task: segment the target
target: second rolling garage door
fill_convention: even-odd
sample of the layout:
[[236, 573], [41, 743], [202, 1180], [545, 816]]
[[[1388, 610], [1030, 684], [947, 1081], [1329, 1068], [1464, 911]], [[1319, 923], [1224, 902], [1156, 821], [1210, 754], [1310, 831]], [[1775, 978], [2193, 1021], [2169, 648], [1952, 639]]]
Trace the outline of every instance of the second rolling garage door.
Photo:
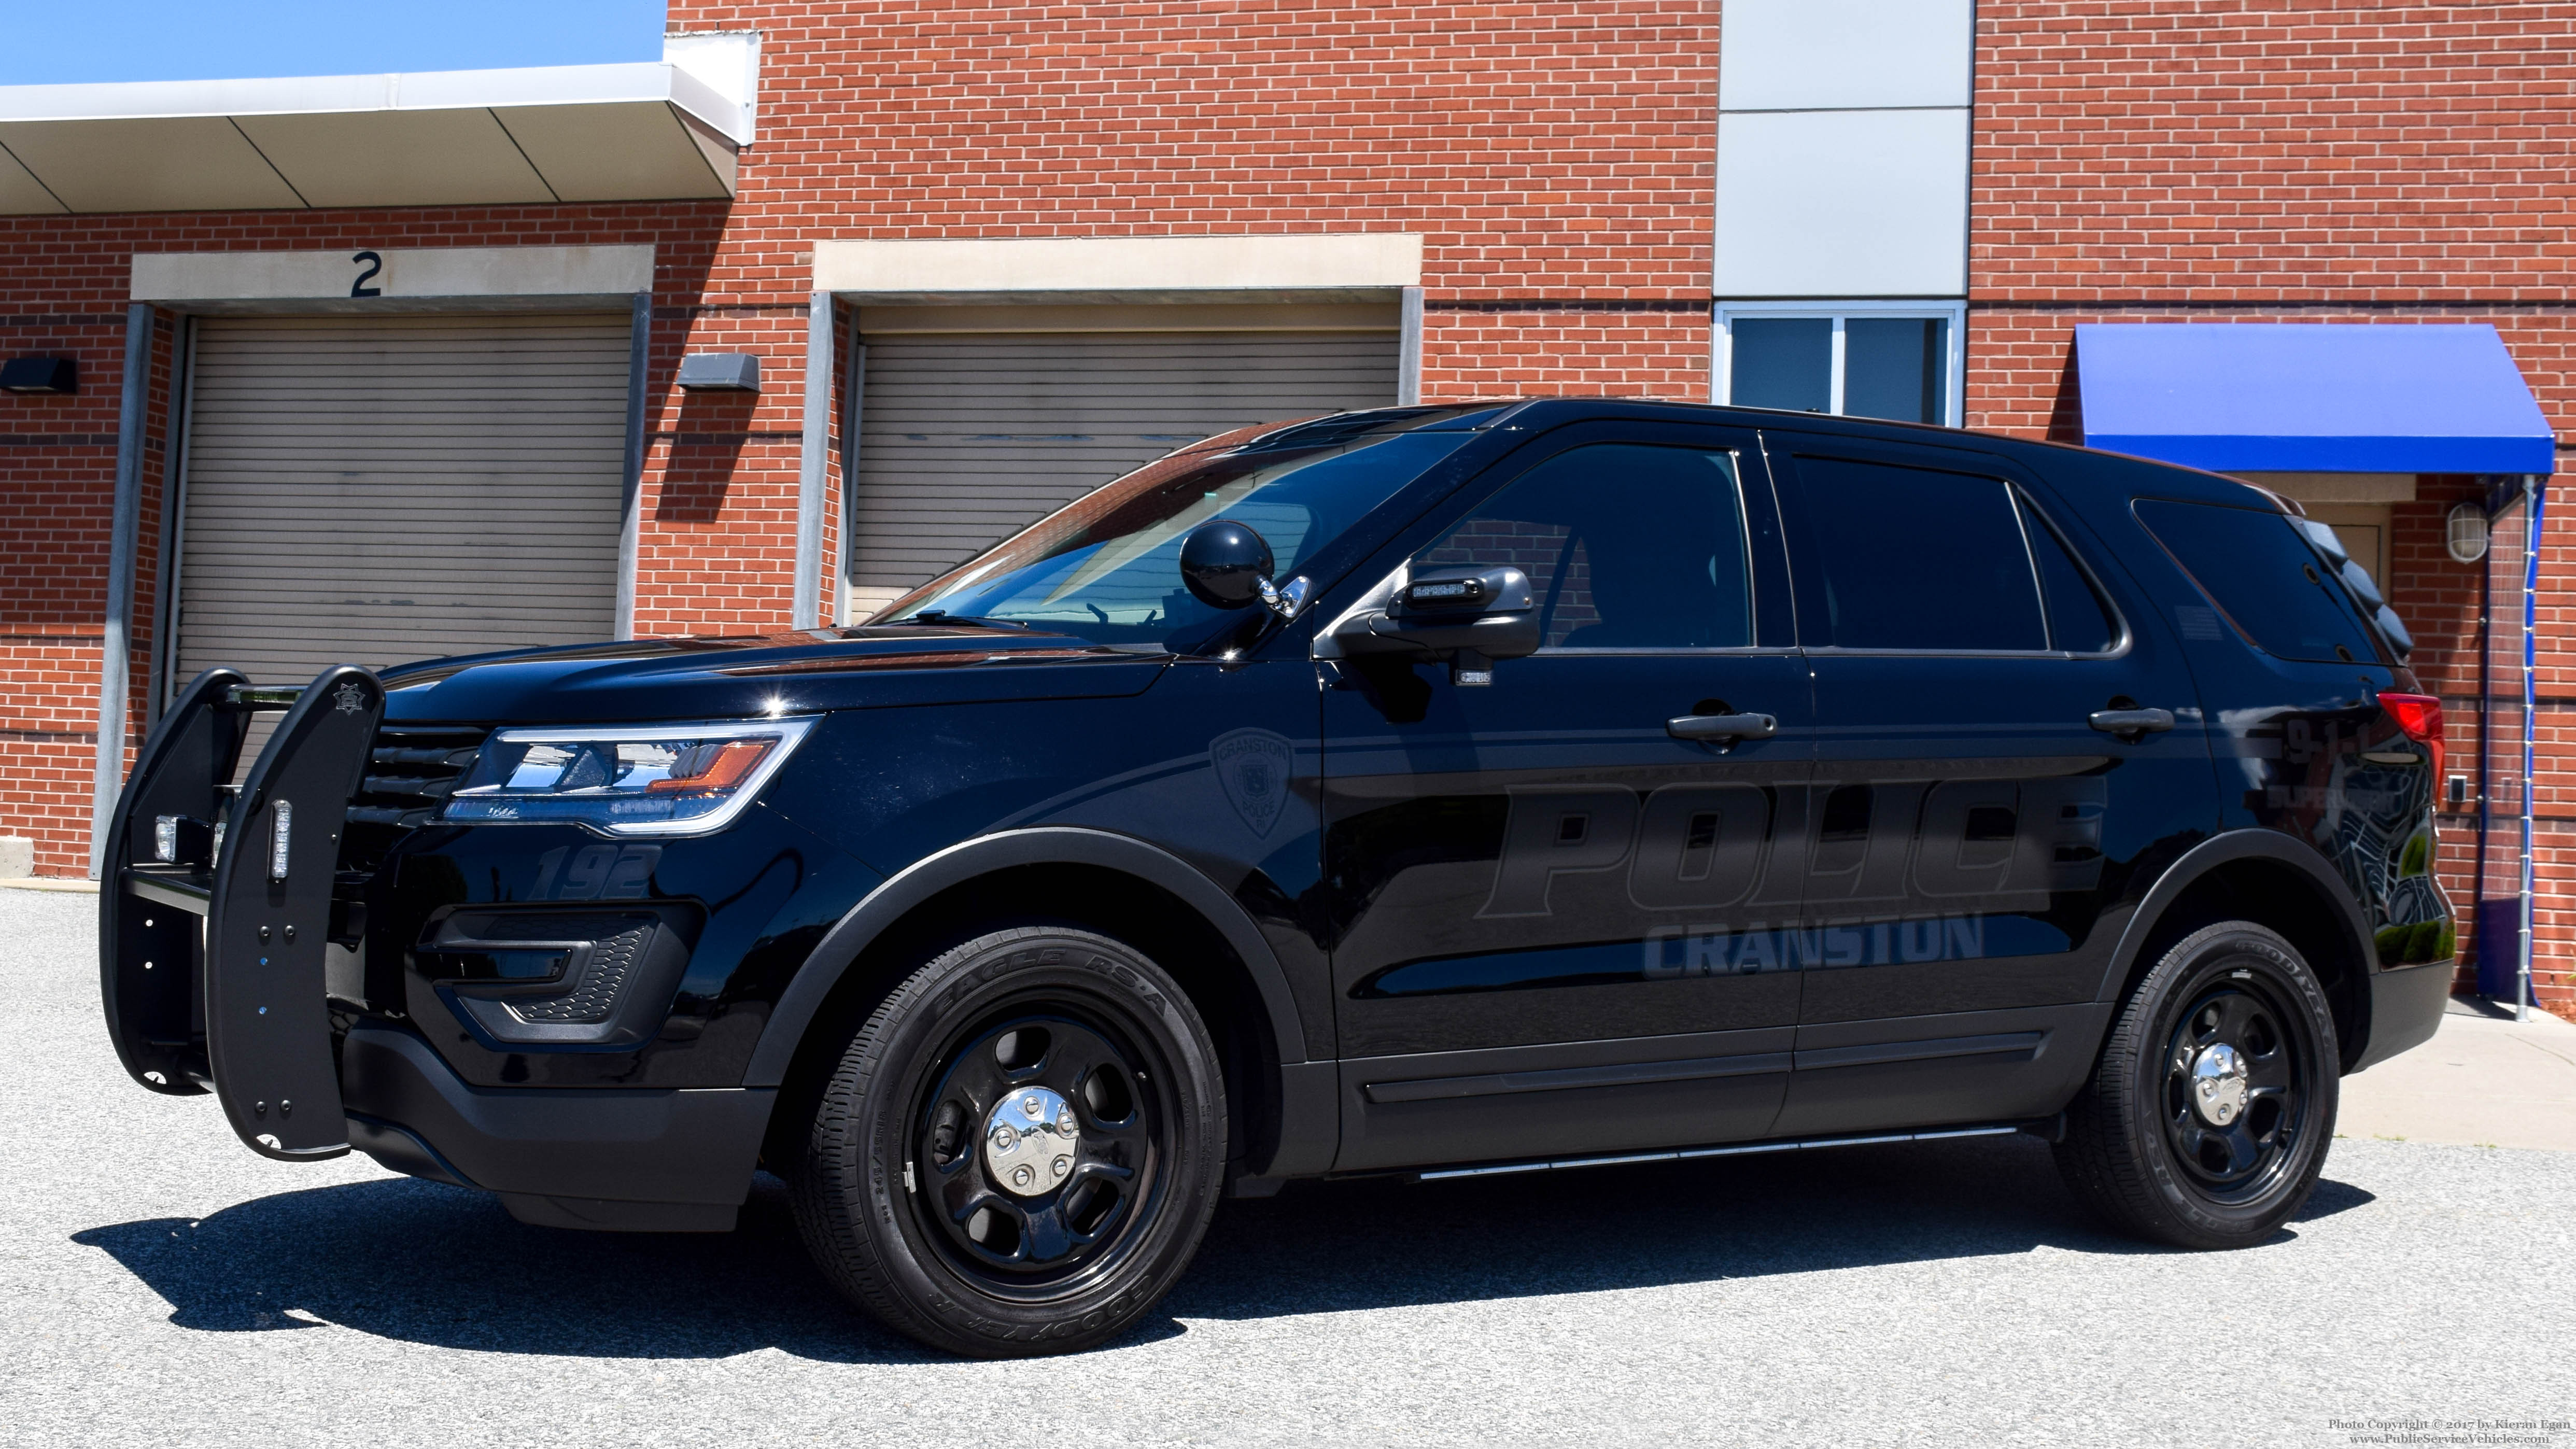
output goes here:
[[852, 596], [857, 616], [944, 572], [1090, 490], [1190, 441], [1248, 424], [1325, 412], [1387, 406], [1396, 402], [1399, 336], [1389, 331], [1009, 332], [868, 335], [849, 541]]
[[258, 683], [301, 684], [333, 662], [379, 667], [425, 657], [601, 639], [614, 633], [631, 324], [618, 315], [205, 318], [197, 324], [182, 505], [175, 680], [220, 663], [242, 668]]

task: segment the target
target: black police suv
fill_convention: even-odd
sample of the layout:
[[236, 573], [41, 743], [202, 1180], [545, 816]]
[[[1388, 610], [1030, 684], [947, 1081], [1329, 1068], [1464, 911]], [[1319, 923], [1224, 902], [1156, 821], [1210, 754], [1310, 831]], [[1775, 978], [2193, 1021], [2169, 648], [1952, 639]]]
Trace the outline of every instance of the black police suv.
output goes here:
[[[326, 672], [303, 689], [259, 689], [225, 668], [196, 678], [151, 735], [115, 815], [101, 925], [107, 1023], [128, 1071], [159, 1093], [213, 1092], [244, 1142], [287, 1161], [362, 1151], [395, 1170], [492, 1192], [523, 1222], [612, 1230], [729, 1230], [758, 1168], [778, 1173], [824, 1274], [892, 1327], [959, 1353], [1012, 1356], [1100, 1344], [1139, 1320], [1185, 1269], [1218, 1201], [1325, 1174], [1459, 1176], [2032, 1130], [2049, 1137], [2077, 1195], [2126, 1231], [2192, 1249], [2263, 1241], [2311, 1192], [2333, 1134], [2339, 1078], [2428, 1038], [2447, 994], [2454, 927], [2432, 868], [2442, 714], [2407, 669], [2408, 635], [2329, 531], [2243, 483], [2139, 460], [1948, 430], [1642, 401], [1544, 400], [1345, 414], [1205, 440], [1106, 486], [854, 627], [768, 637], [639, 641]], [[245, 773], [238, 764], [258, 711], [283, 712]]]

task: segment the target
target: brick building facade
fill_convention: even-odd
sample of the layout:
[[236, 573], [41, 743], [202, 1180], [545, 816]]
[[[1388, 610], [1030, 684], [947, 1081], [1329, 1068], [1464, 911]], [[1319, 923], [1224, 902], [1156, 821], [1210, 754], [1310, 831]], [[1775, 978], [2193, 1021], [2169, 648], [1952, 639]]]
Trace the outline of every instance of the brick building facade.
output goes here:
[[[32, 149], [84, 116], [77, 97], [0, 108], [0, 142], [31, 179], [0, 219], [0, 353], [75, 358], [78, 393], [0, 399], [0, 644], [11, 664], [0, 833], [34, 837], [42, 873], [86, 869], [121, 434], [118, 389], [141, 254], [417, 255], [440, 248], [652, 248], [619, 626], [638, 635], [739, 631], [863, 614], [911, 564], [872, 564], [875, 481], [878, 400], [908, 406], [892, 361], [1007, 334], [1019, 361], [1150, 333], [1186, 371], [1230, 355], [1384, 387], [1381, 402], [1573, 391], [1747, 401], [1755, 323], [1814, 315], [1920, 323], [1923, 417], [2028, 436], [2083, 436], [2070, 330], [2081, 322], [2493, 323], [2555, 427], [2571, 428], [2569, 149], [2576, 4], [2426, 7], [2325, 4], [1632, 0], [1494, 5], [841, 6], [673, 3], [675, 37], [758, 36], [744, 124], [715, 159], [724, 190], [586, 200], [549, 170], [553, 201], [346, 204], [126, 205], [64, 196]], [[183, 388], [195, 322], [243, 308], [153, 300], [131, 559], [129, 744], [176, 668], [163, 551], [183, 546], [163, 491], [185, 482]], [[2454, 762], [2474, 757], [2479, 571], [2442, 551], [2444, 510], [2482, 484], [2431, 474], [2386, 506], [2385, 580], [2453, 714]], [[2553, 518], [2543, 552], [2540, 998], [2571, 1010], [2565, 951], [2576, 930], [2576, 797], [2569, 791], [2567, 521]], [[1192, 253], [1148, 248], [1104, 262], [1059, 243], [1269, 237], [1278, 246], [1213, 282], [1185, 277]], [[757, 356], [758, 393], [677, 387], [683, 355]], [[1029, 243], [961, 291], [950, 242]], [[490, 106], [526, 145], [546, 105]], [[1831, 406], [1860, 395], [1862, 376], [1837, 350]]]

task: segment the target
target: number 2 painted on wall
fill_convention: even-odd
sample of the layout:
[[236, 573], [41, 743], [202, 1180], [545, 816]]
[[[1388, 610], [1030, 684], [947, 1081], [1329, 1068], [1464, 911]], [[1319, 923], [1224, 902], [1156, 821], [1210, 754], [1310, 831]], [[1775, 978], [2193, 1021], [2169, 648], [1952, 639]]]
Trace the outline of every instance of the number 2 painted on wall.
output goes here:
[[363, 250], [353, 254], [352, 263], [364, 263], [366, 267], [353, 281], [349, 295], [353, 298], [378, 297], [382, 295], [382, 288], [365, 285], [379, 275], [383, 268], [383, 261], [379, 253], [371, 250]]

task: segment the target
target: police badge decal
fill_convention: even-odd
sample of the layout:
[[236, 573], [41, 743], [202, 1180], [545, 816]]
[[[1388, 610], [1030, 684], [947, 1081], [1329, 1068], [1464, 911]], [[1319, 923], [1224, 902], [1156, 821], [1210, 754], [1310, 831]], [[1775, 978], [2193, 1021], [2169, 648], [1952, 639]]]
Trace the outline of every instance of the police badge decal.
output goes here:
[[1209, 748], [1211, 763], [1230, 803], [1257, 837], [1266, 837], [1275, 826], [1286, 799], [1288, 783], [1293, 773], [1294, 746], [1287, 738], [1266, 730], [1246, 727], [1215, 738]]

